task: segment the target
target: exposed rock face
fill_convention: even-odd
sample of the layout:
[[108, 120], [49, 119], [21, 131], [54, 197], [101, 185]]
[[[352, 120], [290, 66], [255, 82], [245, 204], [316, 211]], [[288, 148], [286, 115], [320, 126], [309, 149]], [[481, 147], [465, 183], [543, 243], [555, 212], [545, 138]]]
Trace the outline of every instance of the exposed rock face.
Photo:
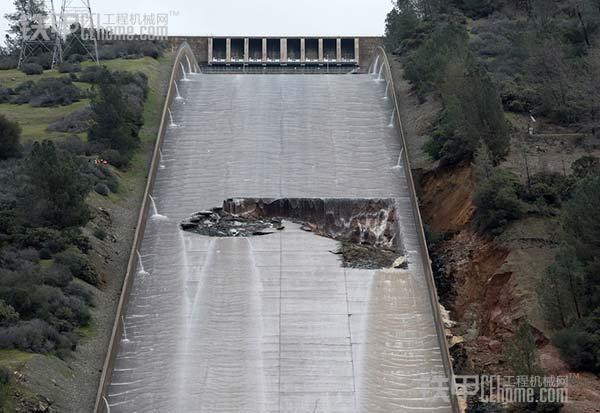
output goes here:
[[313, 232], [336, 239], [344, 240], [360, 244], [366, 244], [390, 248], [401, 252], [402, 247], [393, 199], [338, 199], [316, 198], [263, 199], [255, 198], [237, 198], [224, 201], [223, 207], [224, 211], [238, 216], [260, 218], [271, 218], [275, 217], [303, 223], [309, 226]]
[[226, 237], [240, 237], [264, 235], [285, 229], [281, 220], [285, 219], [302, 225], [301, 229], [340, 241], [340, 247], [334, 253], [342, 256], [345, 267], [373, 269], [393, 267], [398, 268], [407, 268], [409, 263], [403, 253], [394, 201], [390, 199], [311, 199], [307, 198], [291, 199], [236, 198], [225, 200], [222, 208], [215, 208], [209, 211], [200, 211], [181, 223], [181, 229], [207, 236]]

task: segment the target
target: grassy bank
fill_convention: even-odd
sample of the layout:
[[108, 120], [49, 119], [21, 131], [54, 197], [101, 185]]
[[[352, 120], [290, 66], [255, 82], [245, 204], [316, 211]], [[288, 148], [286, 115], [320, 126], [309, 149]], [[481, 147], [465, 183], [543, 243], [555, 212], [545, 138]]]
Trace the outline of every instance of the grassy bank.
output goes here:
[[[160, 58], [122, 59], [100, 62], [111, 70], [142, 72], [147, 76], [149, 89], [143, 112], [144, 125], [139, 134], [141, 143], [128, 167], [122, 170], [112, 168], [119, 181], [119, 191], [104, 197], [92, 191], [86, 199], [94, 217], [82, 231], [90, 240], [92, 248], [88, 255], [91, 264], [101, 280], [98, 288], [87, 286], [93, 294], [95, 306], [91, 310], [91, 321], [76, 331], [80, 338], [76, 350], [62, 360], [52, 355], [41, 355], [12, 350], [0, 350], [0, 367], [7, 367], [14, 377], [6, 390], [5, 409], [27, 411], [35, 403], [48, 401], [56, 411], [91, 411], [114, 318], [115, 307], [118, 301], [137, 218], [137, 214], [146, 182], [147, 172], [160, 120], [164, 93], [170, 71], [171, 56], [167, 55]], [[65, 133], [51, 133], [46, 131], [47, 125], [89, 104], [89, 99], [83, 99], [71, 105], [46, 108], [35, 108], [28, 104], [19, 105], [6, 103], [0, 105], [0, 113], [20, 124], [23, 130], [21, 143], [45, 139], [60, 141], [73, 134]], [[47, 70], [43, 75], [27, 76], [15, 70], [0, 71], [0, 87], [15, 87], [22, 82], [69, 75]], [[90, 83], [74, 82], [79, 89], [88, 89], [92, 87]], [[94, 235], [100, 228], [105, 235], [100, 239]], [[41, 261], [40, 266], [51, 264], [51, 260]], [[87, 133], [81, 133], [80, 138], [87, 139]], [[83, 64], [83, 68], [92, 64], [88, 62]]]

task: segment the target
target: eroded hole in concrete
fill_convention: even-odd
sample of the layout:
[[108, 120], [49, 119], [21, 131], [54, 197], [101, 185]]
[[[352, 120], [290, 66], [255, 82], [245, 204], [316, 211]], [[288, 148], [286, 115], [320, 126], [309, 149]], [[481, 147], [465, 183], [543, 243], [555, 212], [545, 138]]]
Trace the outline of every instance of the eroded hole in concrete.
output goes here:
[[280, 220], [272, 218], [259, 219], [252, 217], [239, 216], [224, 211], [223, 208], [214, 208], [209, 211], [201, 211], [194, 214], [185, 221], [181, 223], [181, 228], [187, 231], [196, 233], [207, 236], [222, 237], [247, 237], [252, 236], [267, 235], [274, 232], [274, 230], [281, 230], [284, 228]]
[[404, 251], [398, 225], [394, 199], [289, 198], [277, 199], [253, 198], [235, 198], [225, 200], [222, 207], [196, 213], [181, 224], [182, 229], [202, 235], [224, 237], [244, 237], [269, 234], [284, 229], [283, 220], [287, 220], [301, 225], [303, 230], [340, 241], [338, 249], [332, 252], [341, 256], [344, 266], [348, 267], [373, 269], [391, 267], [406, 268], [408, 263], [404, 256]]

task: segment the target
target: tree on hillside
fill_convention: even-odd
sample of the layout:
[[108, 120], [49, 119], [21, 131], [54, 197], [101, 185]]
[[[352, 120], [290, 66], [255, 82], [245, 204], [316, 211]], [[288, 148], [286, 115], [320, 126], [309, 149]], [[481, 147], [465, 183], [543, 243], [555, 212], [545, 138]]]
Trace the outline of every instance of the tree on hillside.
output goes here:
[[9, 52], [14, 52], [20, 49], [23, 38], [24, 31], [32, 35], [47, 16], [47, 14], [43, 0], [14, 0], [13, 3], [15, 11], [4, 16], [8, 21], [10, 26], [6, 37], [6, 41]]
[[507, 171], [497, 169], [494, 173], [491, 178], [478, 185], [473, 202], [477, 208], [476, 215], [476, 219], [482, 231], [490, 231], [497, 234], [501, 232], [507, 224], [521, 216], [523, 208], [522, 203], [518, 196], [519, 185], [518, 178], [513, 174]]
[[481, 143], [477, 149], [474, 155], [474, 172], [475, 178], [477, 183], [482, 183], [488, 180], [493, 176], [494, 172], [494, 167], [493, 156], [491, 152], [485, 143]]
[[540, 303], [549, 322], [553, 327], [564, 328], [570, 325], [573, 321], [581, 318], [583, 313], [583, 296], [585, 288], [584, 272], [580, 262], [574, 257], [572, 252], [568, 247], [563, 245], [559, 254], [556, 259], [554, 264], [549, 267], [544, 276], [540, 281], [539, 289]]
[[540, 373], [540, 363], [539, 356], [533, 335], [531, 331], [531, 327], [527, 321], [522, 321], [512, 339], [507, 344], [505, 350], [505, 355], [512, 370], [515, 375], [520, 375], [533, 376]]
[[[511, 369], [515, 376], [525, 376], [532, 378], [542, 374], [542, 369], [539, 354], [532, 331], [532, 328], [526, 320], [522, 320], [519, 325], [517, 330], [512, 338], [505, 346], [505, 356]], [[534, 402], [519, 402], [512, 405], [509, 411], [516, 412], [521, 412], [558, 413], [562, 407], [560, 403], [545, 403], [533, 401]], [[539, 399], [541, 386], [530, 383], [528, 387], [532, 388], [534, 395], [533, 400]]]
[[600, 158], [593, 156], [584, 156], [574, 161], [570, 168], [573, 170], [573, 175], [578, 178], [584, 178], [595, 175], [600, 175]]
[[595, 372], [600, 371], [600, 309], [600, 261], [598, 254], [600, 247], [600, 175], [593, 173], [588, 174], [580, 169], [595, 164], [593, 157], [582, 158], [574, 169], [580, 180], [571, 198], [564, 206], [561, 218], [561, 247], [554, 264], [550, 267], [540, 285], [540, 301], [546, 317], [554, 327], [559, 327], [552, 340], [573, 368]]
[[510, 137], [508, 125], [504, 115], [501, 101], [494, 84], [484, 69], [469, 55], [465, 57], [453, 59], [447, 63], [440, 88], [440, 92], [444, 105], [444, 109], [440, 123], [431, 140], [425, 148], [433, 159], [438, 159], [445, 163], [456, 163], [464, 159], [471, 159], [482, 141], [486, 145], [495, 162], [507, 154], [510, 144]]
[[546, 272], [539, 282], [537, 290], [540, 306], [544, 313], [544, 315], [551, 327], [558, 328], [566, 328], [568, 325], [568, 316], [566, 308], [566, 304], [568, 300], [565, 296], [563, 281], [558, 272], [555, 266], [551, 266]]
[[60, 228], [72, 227], [85, 225], [89, 219], [89, 211], [84, 199], [89, 191], [89, 183], [80, 174], [74, 159], [67, 153], [59, 152], [51, 141], [46, 140], [41, 143], [35, 142], [31, 152], [25, 163], [25, 171], [27, 178], [27, 183], [24, 189], [22, 198], [27, 207], [23, 209], [29, 212], [34, 224], [42, 225]]
[[539, 97], [539, 103], [535, 109], [537, 113], [543, 114], [558, 122], [567, 124], [577, 122], [582, 111], [582, 99], [584, 95], [582, 85], [582, 78], [580, 69], [568, 57], [569, 48], [555, 38], [549, 38], [542, 41], [538, 48], [533, 51], [529, 66], [528, 80], [534, 86], [536, 93]]
[[557, 333], [553, 338], [555, 344], [572, 367], [578, 370], [585, 370], [593, 372], [597, 374], [600, 372], [600, 309], [597, 309], [586, 317], [578, 321], [572, 326]]
[[0, 159], [4, 159], [21, 156], [21, 146], [19, 142], [21, 133], [21, 129], [18, 123], [9, 121], [4, 115], [0, 114]]
[[577, 188], [572, 198], [566, 205], [562, 218], [562, 237], [565, 244], [572, 248], [573, 255], [581, 263], [585, 275], [584, 286], [584, 295], [582, 299], [589, 310], [600, 307], [600, 260], [597, 255], [600, 250], [600, 207], [600, 176], [596, 175], [583, 180]]
[[444, 80], [444, 76], [448, 63], [453, 60], [457, 60], [463, 57], [467, 50], [467, 46], [468, 34], [464, 26], [461, 22], [454, 19], [450, 19], [447, 21], [438, 22], [435, 28], [425, 41], [412, 53], [409, 55], [404, 63], [405, 69], [405, 77], [415, 88], [420, 99], [423, 99], [426, 93], [433, 91]]
[[126, 97], [122, 91], [122, 85], [117, 82], [113, 74], [108, 69], [103, 68], [98, 76], [98, 81], [92, 101], [93, 123], [89, 131], [89, 142], [101, 150], [109, 149], [117, 151], [128, 160], [139, 144], [137, 133], [138, 129], [134, 127], [135, 117], [131, 111]]
[[600, 49], [594, 47], [584, 59], [582, 74], [586, 84], [582, 87], [584, 91], [583, 95], [585, 96], [584, 103], [587, 114], [584, 119], [584, 127], [591, 132], [594, 137], [600, 136]]
[[403, 9], [396, 7], [386, 16], [385, 45], [389, 51], [394, 52], [400, 47], [401, 43], [413, 34], [420, 21], [416, 12], [411, 6]]

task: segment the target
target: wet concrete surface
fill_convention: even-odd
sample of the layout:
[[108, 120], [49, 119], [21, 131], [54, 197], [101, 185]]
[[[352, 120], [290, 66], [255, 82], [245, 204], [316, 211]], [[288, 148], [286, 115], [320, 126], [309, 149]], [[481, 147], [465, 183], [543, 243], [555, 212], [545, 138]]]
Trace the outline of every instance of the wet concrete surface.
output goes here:
[[[391, 106], [384, 96], [385, 85], [368, 75], [245, 75], [217, 74], [191, 76], [191, 81], [179, 83], [185, 100], [174, 102], [173, 113], [176, 126], [169, 129], [153, 194], [159, 216], [150, 217], [140, 253], [143, 269], [135, 279], [124, 323], [125, 327], [108, 393], [111, 412], [397, 412], [450, 411], [447, 387], [425, 282], [404, 171], [396, 167], [400, 146], [396, 131], [390, 126]], [[407, 270], [368, 270], [343, 268], [335, 254], [336, 241], [301, 230], [297, 224], [284, 222], [285, 230], [259, 237], [209, 237], [180, 230], [179, 223], [197, 211], [220, 206], [225, 199], [234, 197], [289, 198], [381, 198], [394, 199], [402, 242], [410, 263]]]

